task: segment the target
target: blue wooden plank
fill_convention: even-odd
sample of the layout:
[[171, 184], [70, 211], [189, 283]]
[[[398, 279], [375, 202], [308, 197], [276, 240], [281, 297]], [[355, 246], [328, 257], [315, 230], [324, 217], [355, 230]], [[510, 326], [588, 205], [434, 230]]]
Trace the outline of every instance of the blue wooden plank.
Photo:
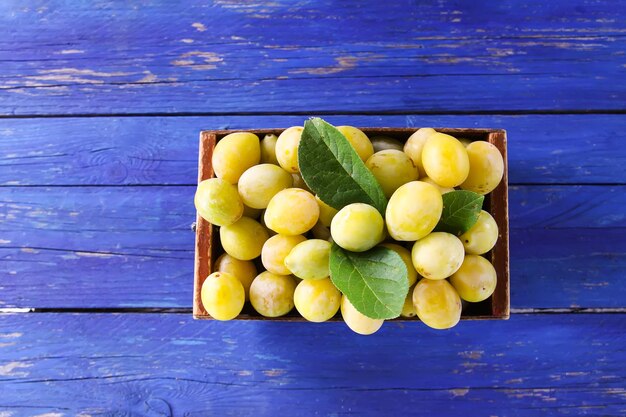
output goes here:
[[0, 196], [0, 268], [3, 272], [1, 304], [5, 307], [12, 306], [65, 307], [170, 307], [191, 306], [194, 236], [190, 226], [194, 220], [193, 187], [116, 187], [89, 188], [4, 188]]
[[626, 212], [622, 209], [626, 203], [626, 186], [582, 186], [510, 186], [509, 191], [510, 223], [511, 228], [518, 229], [622, 229], [626, 228]]
[[505, 322], [464, 322], [451, 331], [433, 331], [418, 323], [402, 325], [386, 323], [379, 333], [366, 338], [354, 334], [342, 323], [310, 324], [303, 323], [193, 322], [189, 316], [152, 314], [25, 314], [0, 316], [0, 411], [14, 417], [54, 413], [49, 415], [207, 416], [276, 415], [305, 415], [331, 416], [358, 415], [448, 415], [505, 416], [586, 415], [623, 416], [626, 412], [623, 378], [626, 371], [626, 321], [623, 315], [518, 315]]
[[600, 110], [624, 110], [626, 68], [623, 61], [626, 3], [622, 1], [574, 1], [508, 0], [495, 3], [446, 1], [437, 2], [317, 1], [234, 2], [193, 0], [180, 7], [154, 0], [135, 5], [109, 1], [89, 2], [43, 0], [29, 7], [17, 2], [0, 3], [0, 59], [3, 63], [3, 76], [0, 82], [0, 114], [78, 114], [179, 112], [405, 111]]
[[[302, 123], [306, 116], [256, 116], [252, 117], [173, 117], [15, 119], [0, 121], [0, 184], [7, 185], [148, 184], [194, 184], [197, 178], [197, 160], [198, 134], [201, 129], [284, 127]], [[422, 127], [427, 126], [456, 127], [490, 127], [507, 129], [509, 140], [509, 176], [511, 184], [520, 183], [626, 183], [626, 148], [622, 145], [626, 138], [626, 118], [621, 115], [494, 116], [475, 115], [461, 116], [404, 116], [325, 116], [331, 123], [370, 126]]]
[[[190, 307], [191, 301], [194, 236], [189, 227], [195, 215], [192, 199], [194, 187], [12, 187], [0, 189], [0, 269], [4, 274], [0, 304], [4, 307], [74, 308], [87, 307]], [[623, 275], [626, 265], [626, 241], [622, 238], [626, 217], [618, 209], [626, 204], [626, 186], [518, 186], [511, 188], [511, 291], [513, 308], [616, 308], [625, 307], [626, 291]]]
[[513, 229], [510, 234], [511, 266], [511, 306], [518, 308], [548, 308], [609, 307], [622, 308], [626, 307], [626, 286], [624, 282], [624, 271], [626, 267], [626, 245], [623, 238], [624, 229], [603, 229], [571, 228], [554, 230], [544, 229]]

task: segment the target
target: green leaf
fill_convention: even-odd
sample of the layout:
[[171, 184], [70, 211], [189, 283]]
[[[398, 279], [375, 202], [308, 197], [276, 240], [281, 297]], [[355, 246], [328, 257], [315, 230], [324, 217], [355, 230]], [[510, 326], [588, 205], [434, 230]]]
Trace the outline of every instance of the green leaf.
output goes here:
[[301, 174], [308, 187], [323, 201], [336, 209], [340, 209], [351, 203], [363, 203], [371, 205], [384, 215], [387, 202], [382, 189], [373, 175], [368, 169], [343, 134], [333, 126], [319, 118], [313, 118], [305, 122], [298, 149], [298, 161]]
[[403, 304], [408, 291], [408, 274], [406, 266], [401, 257], [394, 251], [388, 248], [379, 246], [364, 252], [352, 252], [344, 250], [333, 242], [330, 257], [330, 274], [332, 282], [343, 293], [359, 312], [373, 319], [391, 319], [399, 316], [402, 310]]
[[435, 230], [447, 232], [458, 236], [464, 233], [472, 227], [478, 219], [483, 204], [484, 196], [471, 191], [460, 190], [449, 192], [443, 195], [443, 210], [441, 218]]

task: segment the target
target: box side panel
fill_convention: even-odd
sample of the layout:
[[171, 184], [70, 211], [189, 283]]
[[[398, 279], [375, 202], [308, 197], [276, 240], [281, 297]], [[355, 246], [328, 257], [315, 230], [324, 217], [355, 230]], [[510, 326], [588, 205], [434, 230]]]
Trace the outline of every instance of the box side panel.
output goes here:
[[504, 175], [499, 185], [491, 194], [491, 212], [499, 228], [499, 236], [496, 245], [492, 251], [491, 260], [496, 270], [498, 280], [495, 292], [492, 297], [492, 314], [497, 317], [508, 318], [510, 313], [510, 290], [509, 286], [510, 282], [509, 261], [509, 226], [508, 203], [508, 172], [507, 157], [506, 132], [496, 132], [489, 134], [489, 142], [496, 146], [502, 155], [504, 163]]
[[[212, 258], [214, 245], [211, 244], [213, 239], [214, 229], [212, 225], [205, 220], [199, 215], [197, 215], [196, 222], [196, 234], [194, 268], [194, 286], [193, 317], [198, 318], [208, 316], [208, 315], [201, 302], [201, 288], [204, 281], [210, 273], [212, 266]], [[204, 131], [200, 133], [199, 153], [198, 183], [213, 176], [213, 170], [211, 162], [213, 152], [216, 142], [216, 135], [211, 132]]]

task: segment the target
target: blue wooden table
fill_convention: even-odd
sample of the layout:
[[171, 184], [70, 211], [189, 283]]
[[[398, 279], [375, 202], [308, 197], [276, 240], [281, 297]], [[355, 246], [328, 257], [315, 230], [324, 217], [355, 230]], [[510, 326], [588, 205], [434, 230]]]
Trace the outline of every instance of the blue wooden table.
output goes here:
[[[233, 0], [153, 1], [3, 0], [0, 4], [0, 367], [0, 416], [343, 416], [452, 415], [469, 416], [626, 416], [626, 2], [585, 0], [455, 1], [237, 1]], [[191, 319], [194, 209], [192, 199], [197, 171], [197, 140], [200, 129], [279, 127], [301, 124], [308, 115], [323, 115], [329, 122], [362, 126], [507, 128], [509, 137], [512, 315], [510, 321], [464, 322], [449, 331], [433, 331], [418, 323], [388, 323], [374, 337], [357, 337], [341, 323], [196, 322]]]

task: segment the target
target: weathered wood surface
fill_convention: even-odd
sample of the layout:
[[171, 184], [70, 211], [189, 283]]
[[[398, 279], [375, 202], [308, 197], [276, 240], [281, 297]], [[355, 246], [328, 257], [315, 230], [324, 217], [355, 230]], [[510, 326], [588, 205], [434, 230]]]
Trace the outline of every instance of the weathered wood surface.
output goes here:
[[[189, 225], [196, 219], [193, 204], [194, 186], [168, 187], [10, 187], [2, 188], [0, 203], [0, 264], [5, 272], [0, 300], [4, 307], [70, 308], [143, 307], [190, 307], [192, 295], [193, 255], [193, 234]], [[513, 308], [517, 308], [626, 307], [626, 285], [623, 278], [626, 267], [626, 240], [622, 239], [626, 221], [626, 215], [615, 208], [626, 206], [626, 186], [513, 186], [510, 191], [511, 257], [511, 291]]]
[[431, 331], [418, 322], [404, 325], [386, 323], [378, 334], [368, 337], [355, 336], [342, 322], [321, 324], [193, 321], [188, 315], [170, 314], [39, 314], [0, 316], [0, 412], [12, 417], [57, 413], [47, 416], [239, 416], [244, 415], [269, 416], [298, 414], [303, 416], [398, 415], [437, 409], [441, 415], [505, 416], [623, 416], [626, 412], [623, 365], [626, 361], [626, 322], [621, 315], [517, 315], [504, 322], [464, 322], [452, 331]]
[[183, 6], [161, 1], [126, 2], [49, 0], [32, 3], [8, 2], [0, 3], [0, 59], [3, 68], [0, 83], [0, 115], [169, 113], [196, 112], [202, 113], [356, 111], [450, 112], [505, 111], [581, 111], [624, 110], [626, 91], [624, 62], [626, 5], [625, 1], [545, 1], [541, 0], [485, 2], [341, 1], [326, 0], [255, 2], [192, 0]]
[[[303, 124], [307, 116], [257, 116], [253, 117], [231, 116], [227, 117], [164, 117], [20, 119], [2, 120], [0, 124], [0, 185], [56, 185], [195, 184], [197, 180], [198, 131], [205, 129], [280, 127]], [[548, 184], [597, 183], [626, 184], [626, 118], [622, 115], [609, 115], [445, 116], [404, 115], [398, 116], [325, 116], [331, 123], [364, 126], [422, 127], [427, 126], [505, 128], [508, 133], [510, 183], [535, 183]]]
[[[0, 10], [0, 309], [22, 307], [48, 308], [62, 313], [0, 314], [0, 417], [131, 416], [351, 415], [576, 416], [626, 416], [625, 356], [626, 184], [626, 1], [618, 0], [460, 2], [281, 0], [272, 2], [191, 0], [182, 4], [153, 0], [137, 2], [39, 0], [34, 2], [2, 1]], [[276, 127], [300, 124], [307, 115], [325, 114], [330, 122], [367, 126], [504, 127], [509, 135], [512, 318], [505, 322], [464, 322], [452, 331], [435, 332], [416, 322], [405, 325], [387, 323], [379, 333], [366, 339], [353, 334], [342, 324], [192, 322], [190, 313], [193, 260], [193, 194], [197, 171], [197, 133], [203, 129]], [[101, 309], [105, 314], [69, 314], [70, 309]], [[574, 314], [578, 307], [615, 314]], [[157, 314], [154, 309], [181, 308], [181, 314]], [[536, 309], [561, 310], [569, 314], [537, 314]], [[132, 314], [127, 307], [152, 314]]]

